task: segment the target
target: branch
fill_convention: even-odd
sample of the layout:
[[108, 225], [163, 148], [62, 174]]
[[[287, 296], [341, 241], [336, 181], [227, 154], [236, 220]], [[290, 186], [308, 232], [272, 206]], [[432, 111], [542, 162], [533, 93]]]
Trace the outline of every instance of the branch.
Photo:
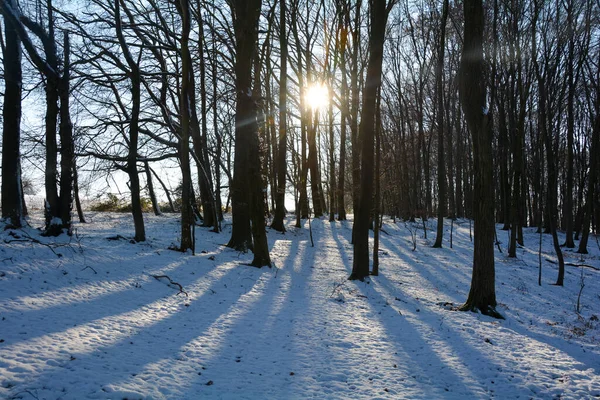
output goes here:
[[30, 39], [28, 34], [18, 12], [6, 1], [2, 1], [0, 4], [0, 10], [7, 20], [14, 27], [26, 50], [36, 67], [47, 76], [54, 79], [59, 79], [59, 75], [45, 60], [41, 58]]
[[186, 297], [189, 297], [187, 292], [183, 290], [183, 289], [182, 285], [178, 283], [173, 281], [169, 276], [165, 275], [150, 275], [154, 278], [159, 281], [164, 278], [169, 280], [169, 285], [173, 285], [178, 287], [179, 288], [179, 292], [178, 294], [182, 293], [186, 295]]
[[[592, 269], [598, 271], [600, 271], [600, 268], [591, 265], [585, 264], [568, 263], [564, 263], [564, 265], [568, 266], [579, 267], [584, 267]], [[546, 261], [553, 264], [557, 264], [557, 262], [553, 260], [546, 258]]]

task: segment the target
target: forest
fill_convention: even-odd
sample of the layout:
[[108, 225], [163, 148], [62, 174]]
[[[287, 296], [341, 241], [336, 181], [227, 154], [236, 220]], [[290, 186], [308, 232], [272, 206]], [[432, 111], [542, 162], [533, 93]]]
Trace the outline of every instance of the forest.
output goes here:
[[[268, 272], [281, 279], [295, 272], [292, 247], [310, 243], [313, 250], [297, 256], [340, 265], [330, 297], [346, 305], [364, 299], [378, 305], [373, 290], [389, 285], [385, 305], [402, 298], [395, 268], [405, 264], [459, 269], [461, 293], [439, 303], [444, 311], [474, 311], [484, 315], [473, 321], [522, 320], [502, 299], [505, 282], [517, 282], [519, 296], [534, 293], [546, 304], [549, 298], [576, 300], [576, 314], [594, 344], [598, 337], [598, 231], [600, 225], [600, 3], [597, 0], [1, 0], [2, 227], [0, 286], [6, 277], [18, 279], [38, 262], [95, 274], [106, 261], [98, 253], [98, 266], [89, 261], [95, 249], [106, 249], [106, 239], [116, 244], [116, 254], [125, 254], [119, 263], [138, 265], [144, 287], [155, 281], [170, 287], [171, 302], [190, 307], [193, 290], [217, 292], [216, 287], [189, 284], [148, 258], [147, 265], [132, 260], [145, 252], [171, 251], [169, 260], [227, 256], [220, 274], [260, 280]], [[574, 356], [589, 371], [583, 392], [545, 392], [537, 385], [528, 396], [580, 396], [600, 395], [600, 364]], [[333, 398], [369, 398], [373, 393], [301, 391], [269, 392], [273, 398], [320, 395]], [[11, 292], [8, 279], [0, 296], [0, 314], [26, 311], [18, 307], [23, 291]], [[119, 387], [116, 397], [196, 398], [189, 392], [152, 393]], [[2, 385], [9, 398], [39, 397], [32, 389], [10, 390], [19, 385], [18, 371]], [[510, 275], [502, 267], [528, 265], [528, 289], [523, 289], [521, 275]], [[233, 253], [258, 269], [232, 273]], [[455, 391], [456, 397], [494, 397], [486, 388], [483, 392]], [[384, 398], [415, 397], [400, 390], [378, 392]], [[504, 396], [522, 395], [521, 386], [507, 386]], [[240, 398], [232, 392], [214, 392], [213, 397]], [[337, 260], [322, 258], [329, 250], [341, 252]], [[241, 294], [225, 299], [238, 307]], [[96, 398], [112, 397], [104, 386]], [[467, 313], [453, 313], [456, 325]], [[432, 295], [419, 292], [408, 297], [418, 299]], [[37, 245], [36, 255], [20, 253]], [[101, 285], [98, 276], [85, 285]], [[446, 393], [430, 392], [431, 397], [446, 397]], [[559, 311], [574, 307], [556, 303]]]

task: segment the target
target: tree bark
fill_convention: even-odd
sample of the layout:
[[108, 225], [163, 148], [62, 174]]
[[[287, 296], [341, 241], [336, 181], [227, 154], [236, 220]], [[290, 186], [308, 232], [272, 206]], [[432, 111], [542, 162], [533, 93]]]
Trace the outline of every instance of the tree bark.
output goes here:
[[[5, 42], [3, 58], [5, 88], [4, 92], [3, 113], [2, 154], [2, 185], [1, 196], [2, 216], [10, 227], [21, 227], [23, 223], [22, 191], [21, 174], [20, 138], [22, 78], [22, 71], [21, 60], [22, 54], [20, 38], [14, 25], [9, 19], [5, 17]], [[4, 7], [17, 8], [16, 0], [9, 0], [4, 3]]]
[[74, 151], [73, 130], [73, 126], [70, 115], [70, 44], [68, 31], [64, 31], [64, 66], [59, 88], [60, 108], [60, 123], [59, 134], [61, 142], [60, 152], [61, 156], [60, 191], [59, 215], [62, 221], [62, 228], [66, 228], [70, 235], [71, 232], [73, 193], [73, 168], [75, 164]]
[[287, 60], [288, 56], [286, 24], [286, 0], [280, 0], [280, 22], [279, 41], [281, 54], [279, 79], [280, 83], [279, 94], [279, 139], [276, 170], [277, 176], [277, 190], [275, 200], [276, 204], [273, 222], [272, 221], [271, 228], [281, 232], [285, 232], [284, 220], [285, 218], [285, 197], [286, 185], [287, 163]]
[[472, 281], [468, 298], [465, 304], [461, 306], [461, 310], [479, 311], [486, 315], [503, 318], [496, 310], [494, 255], [494, 236], [495, 232], [494, 215], [492, 148], [492, 123], [486, 103], [486, 91], [483, 50], [484, 14], [482, 0], [464, 0], [464, 42], [459, 73], [459, 91], [461, 103], [473, 142], [474, 174], [473, 206], [475, 231]]
[[369, 0], [370, 10], [369, 58], [367, 68], [366, 84], [363, 91], [363, 103], [359, 133], [361, 145], [361, 166], [360, 195], [358, 209], [355, 215], [354, 236], [354, 255], [352, 272], [349, 279], [353, 280], [357, 279], [362, 280], [369, 275], [369, 224], [371, 215], [374, 166], [374, 145], [376, 104], [382, 77], [383, 50], [388, 12], [386, 8], [386, 0]]
[[440, 38], [438, 50], [438, 58], [436, 66], [436, 80], [437, 104], [438, 108], [437, 113], [438, 147], [438, 215], [438, 219], [436, 235], [436, 240], [433, 246], [435, 248], [441, 248], [442, 246], [444, 217], [446, 213], [446, 202], [447, 198], [446, 187], [446, 176], [444, 152], [444, 102], [443, 79], [443, 74], [445, 50], [445, 29], [448, 13], [448, 0], [444, 0], [442, 7], [442, 14], [440, 32]]
[[130, 182], [132, 212], [134, 223], [135, 232], [134, 239], [137, 242], [145, 241], [145, 230], [140, 197], [140, 188], [139, 177], [137, 167], [137, 156], [139, 136], [139, 119], [141, 103], [141, 76], [138, 63], [133, 59], [123, 34], [120, 10], [122, 0], [115, 0], [115, 27], [118, 40], [127, 62], [130, 69], [129, 74], [129, 79], [131, 83], [131, 94], [132, 106], [129, 124], [129, 144], [126, 168]]

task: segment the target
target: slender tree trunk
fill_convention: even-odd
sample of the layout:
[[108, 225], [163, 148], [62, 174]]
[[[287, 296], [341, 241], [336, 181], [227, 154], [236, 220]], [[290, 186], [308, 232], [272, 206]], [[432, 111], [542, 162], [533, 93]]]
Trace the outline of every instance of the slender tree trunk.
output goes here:
[[346, 59], [346, 52], [349, 12], [346, 2], [343, 2], [338, 12], [339, 23], [338, 32], [340, 36], [340, 47], [339, 51], [340, 63], [340, 72], [342, 75], [340, 98], [340, 108], [341, 114], [340, 121], [340, 150], [338, 175], [337, 206], [338, 220], [342, 221], [346, 219], [345, 191], [346, 159], [347, 128], [348, 112], [348, 89]]
[[565, 247], [574, 249], [575, 245], [573, 239], [573, 192], [574, 170], [573, 150], [574, 144], [574, 121], [575, 117], [574, 104], [575, 100], [574, 59], [575, 42], [573, 26], [573, 1], [567, 1], [567, 34], [569, 38], [568, 43], [567, 74], [567, 161], [566, 159], [567, 166], [566, 189], [563, 213], [565, 221]]
[[152, 173], [159, 183], [163, 189], [167, 198], [169, 205], [170, 212], [175, 212], [175, 207], [171, 197], [169, 188], [168, 188], [164, 182], [155, 171], [151, 168], [149, 168]]
[[380, 230], [381, 196], [381, 173], [380, 169], [381, 159], [381, 138], [382, 134], [381, 115], [381, 87], [379, 90], [377, 101], [376, 119], [375, 138], [375, 188], [374, 205], [373, 220], [374, 224], [373, 228], [374, 234], [373, 259], [372, 275], [377, 276], [379, 275], [379, 250]]
[[443, 231], [444, 217], [446, 213], [446, 177], [444, 153], [444, 101], [443, 78], [443, 74], [445, 50], [445, 29], [448, 13], [448, 0], [444, 0], [443, 4], [440, 34], [440, 41], [438, 47], [438, 58], [436, 66], [436, 73], [437, 103], [438, 107], [437, 116], [438, 144], [438, 215], [438, 219], [436, 236], [436, 240], [433, 247], [438, 248], [442, 248]]
[[48, 32], [44, 48], [47, 63], [53, 70], [55, 74], [47, 74], [46, 91], [46, 156], [45, 179], [45, 190], [46, 194], [45, 215], [46, 221], [45, 234], [54, 236], [59, 234], [62, 230], [62, 224], [56, 222], [60, 215], [60, 203], [58, 190], [57, 186], [58, 182], [58, 161], [57, 126], [59, 110], [58, 102], [59, 96], [60, 77], [56, 73], [58, 70], [58, 62], [54, 30], [54, 22], [52, 2], [48, 0], [47, 4], [48, 20]]
[[139, 134], [139, 120], [141, 100], [141, 76], [138, 63], [133, 58], [123, 35], [120, 9], [122, 0], [117, 0], [115, 3], [115, 25], [117, 37], [130, 69], [129, 74], [130, 75], [132, 107], [129, 124], [129, 146], [127, 158], [127, 171], [130, 182], [132, 212], [134, 223], [135, 232], [134, 239], [137, 242], [145, 241], [145, 230], [140, 197], [140, 188], [139, 177], [137, 167], [137, 157]]
[[279, 78], [280, 82], [279, 95], [279, 139], [277, 159], [277, 183], [276, 204], [275, 213], [271, 228], [281, 232], [285, 232], [284, 220], [285, 218], [285, 199], [286, 185], [287, 163], [287, 65], [288, 51], [287, 44], [286, 21], [286, 0], [280, 0], [280, 24], [279, 41], [281, 52], [280, 59], [280, 73]]
[[[581, 238], [577, 252], [581, 254], [588, 254], [587, 247], [590, 231], [590, 224], [594, 216], [594, 199], [596, 194], [596, 189], [597, 185], [599, 160], [598, 155], [600, 151], [600, 88], [596, 87], [595, 99], [594, 101], [595, 115], [593, 125], [591, 149], [590, 150], [590, 163], [588, 181], [588, 188], [586, 196], [586, 203], [583, 220]], [[600, 79], [600, 67], [596, 75], [596, 85], [598, 85], [598, 79]], [[598, 228], [597, 224], [596, 229]]]
[[77, 212], [79, 221], [81, 223], [86, 223], [85, 217], [83, 211], [79, 194], [79, 190], [78, 177], [77, 169], [75, 161], [74, 160], [73, 169], [73, 189], [76, 207]]
[[61, 147], [60, 151], [61, 155], [60, 205], [60, 217], [62, 221], [62, 227], [67, 229], [70, 235], [72, 218], [71, 213], [73, 198], [73, 168], [75, 164], [74, 152], [73, 129], [70, 113], [70, 48], [68, 31], [64, 31], [64, 61], [63, 73], [59, 88], [59, 92], [61, 105], [60, 110], [60, 128], [59, 133], [61, 141]]
[[322, 200], [320, 186], [320, 175], [318, 162], [317, 138], [319, 123], [319, 111], [314, 109], [313, 116], [313, 120], [309, 122], [308, 139], [309, 150], [308, 161], [308, 165], [310, 170], [311, 180], [311, 190], [312, 194], [314, 218], [319, 218], [323, 215]]
[[[362, 0], [357, 0], [355, 6], [354, 22], [352, 32], [352, 46], [353, 46], [351, 58], [352, 63], [351, 74], [351, 94], [350, 123], [352, 154], [352, 184], [353, 206], [353, 213], [356, 215], [359, 206], [360, 186], [361, 173], [360, 171], [361, 145], [359, 137], [359, 127], [358, 123], [359, 119], [359, 100], [360, 96], [359, 81], [359, 59], [358, 59], [360, 48], [360, 23]], [[353, 230], [353, 244], [354, 242], [354, 228]]]
[[148, 161], [144, 161], [144, 168], [146, 175], [147, 184], [148, 190], [152, 205], [154, 214], [157, 216], [161, 215], [160, 207], [157, 200], [152, 179], [152, 173], [151, 173]]
[[335, 222], [336, 198], [336, 192], [335, 169], [335, 161], [334, 157], [335, 151], [335, 143], [333, 113], [333, 104], [330, 103], [328, 115], [329, 127], [329, 192], [329, 222]]
[[184, 252], [190, 249], [195, 252], [193, 235], [192, 231], [194, 222], [192, 204], [195, 200], [192, 190], [192, 184], [190, 162], [190, 140], [192, 112], [191, 108], [196, 106], [191, 101], [195, 98], [190, 96], [190, 92], [193, 91], [192, 82], [192, 76], [193, 72], [189, 47], [189, 37], [191, 28], [189, 4], [188, 0], [180, 0], [178, 7], [182, 21], [181, 34], [181, 72], [182, 76], [181, 81], [179, 104], [181, 119], [180, 158], [182, 174], [181, 234], [180, 251]]
[[[556, 162], [549, 129], [551, 125], [548, 115], [548, 96], [545, 77], [546, 71], [541, 72], [536, 58], [534, 57], [533, 61], [538, 82], [539, 98], [538, 97], [539, 121], [539, 128], [541, 132], [541, 136], [545, 145], [548, 174], [548, 182], [557, 182]], [[548, 184], [547, 189], [546, 218], [547, 224], [552, 235], [554, 248], [556, 253], [559, 265], [559, 272], [556, 284], [562, 286], [564, 278], [564, 260], [558, 239], [556, 228], [556, 223], [557, 197], [556, 188]], [[534, 3], [535, 7], [534, 16], [532, 24], [532, 35], [533, 39], [532, 46], [532, 54], [536, 55], [536, 39], [537, 41], [536, 28], [537, 20], [539, 13], [537, 1]]]

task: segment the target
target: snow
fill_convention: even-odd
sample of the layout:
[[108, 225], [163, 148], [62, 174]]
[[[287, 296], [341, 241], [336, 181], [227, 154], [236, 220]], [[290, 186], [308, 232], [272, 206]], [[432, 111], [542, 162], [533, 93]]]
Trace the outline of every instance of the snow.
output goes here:
[[[311, 221], [316, 247], [311, 247], [307, 222], [304, 229], [296, 229], [290, 216], [286, 234], [268, 231], [274, 269], [246, 267], [253, 257], [224, 247], [232, 226], [226, 222], [222, 235], [197, 228], [197, 255], [167, 250], [180, 237], [177, 215], [145, 216], [148, 242], [133, 244], [127, 239], [134, 235], [130, 214], [88, 213], [90, 224], [76, 224], [73, 237], [44, 238], [36, 228], [2, 231], [0, 248], [0, 398], [45, 399], [265, 399], [316, 398], [343, 399], [586, 398], [600, 397], [600, 270], [566, 266], [565, 287], [554, 286], [558, 267], [544, 259], [555, 259], [550, 236], [543, 235], [543, 285], [537, 286], [539, 237], [532, 228], [525, 228], [525, 247], [519, 249], [517, 259], [506, 258], [506, 234], [498, 229], [504, 253], [495, 250], [498, 308], [507, 320], [497, 320], [476, 313], [452, 311], [466, 299], [470, 285], [472, 249], [468, 220], [454, 223], [453, 249], [449, 248], [450, 226], [447, 222], [443, 249], [432, 249], [435, 222], [428, 222], [428, 239], [424, 239], [421, 222], [406, 225], [385, 219], [380, 252], [380, 275], [363, 282], [346, 281], [352, 267], [351, 222]], [[565, 251], [566, 262], [600, 267], [600, 247], [592, 236], [587, 256]], [[585, 282], [579, 315], [575, 310], [582, 272]], [[43, 226], [43, 217], [40, 212], [29, 219], [32, 226]], [[410, 229], [417, 229], [417, 248], [413, 251]], [[26, 239], [37, 238], [42, 244]]]

